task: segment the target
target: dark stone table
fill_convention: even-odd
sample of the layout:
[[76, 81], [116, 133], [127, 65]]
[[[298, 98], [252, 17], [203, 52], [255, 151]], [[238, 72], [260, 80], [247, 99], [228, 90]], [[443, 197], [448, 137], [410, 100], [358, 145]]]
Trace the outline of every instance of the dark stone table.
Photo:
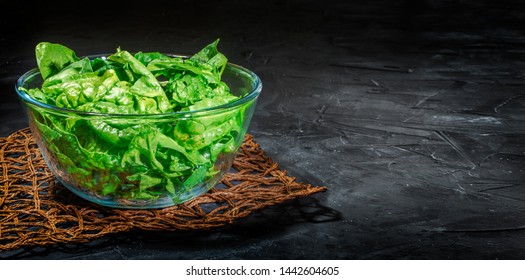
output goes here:
[[81, 55], [112, 52], [116, 49], [192, 53], [216, 38], [221, 37], [220, 49], [231, 61], [251, 69], [260, 75], [264, 88], [249, 131], [273, 159], [300, 181], [329, 187], [327, 192], [266, 209], [225, 227], [203, 232], [132, 232], [110, 236], [85, 245], [65, 245], [0, 252], [0, 258], [66, 259], [525, 259], [525, 62], [524, 5], [522, 1], [350, 1], [338, 0], [210, 1], [205, 4], [186, 1], [160, 1], [155, 4], [128, 2], [90, 1], [89, 7], [61, 3], [54, 6], [43, 1], [33, 6], [22, 1], [3, 1], [0, 7], [0, 136], [5, 136], [28, 125], [14, 90], [15, 79], [35, 65], [33, 49], [37, 42], [48, 41], [65, 44]]

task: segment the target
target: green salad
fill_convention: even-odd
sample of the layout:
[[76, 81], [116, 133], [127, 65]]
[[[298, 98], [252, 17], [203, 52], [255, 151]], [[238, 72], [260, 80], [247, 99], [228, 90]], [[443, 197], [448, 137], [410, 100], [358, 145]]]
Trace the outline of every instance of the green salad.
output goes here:
[[[19, 88], [41, 103], [76, 111], [96, 113], [85, 115], [65, 110], [59, 113], [44, 107], [32, 106], [34, 124], [41, 133], [46, 148], [50, 151], [61, 170], [68, 174], [70, 181], [99, 195], [127, 199], [155, 199], [168, 193], [175, 194], [183, 193], [218, 173], [214, 166], [223, 153], [231, 153], [236, 150], [243, 127], [245, 105], [216, 114], [171, 118], [164, 115], [176, 112], [195, 111], [226, 104], [241, 98], [233, 95], [221, 78], [227, 64], [227, 58], [217, 50], [218, 39], [189, 58], [173, 57], [156, 52], [140, 52], [133, 54], [118, 48], [116, 53], [103, 58], [78, 58], [74, 51], [62, 45], [45, 42], [36, 45], [36, 59], [43, 81], [41, 88]], [[127, 116], [110, 117], [106, 114], [118, 114]]]

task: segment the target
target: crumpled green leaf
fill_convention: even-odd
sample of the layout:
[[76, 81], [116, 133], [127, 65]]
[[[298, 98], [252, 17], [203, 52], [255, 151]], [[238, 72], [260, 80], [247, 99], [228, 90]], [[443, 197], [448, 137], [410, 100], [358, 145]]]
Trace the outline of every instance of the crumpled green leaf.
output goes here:
[[122, 63], [124, 68], [130, 70], [133, 74], [134, 78], [131, 82], [134, 84], [128, 89], [132, 94], [136, 96], [138, 105], [138, 113], [143, 114], [155, 114], [168, 112], [172, 107], [164, 91], [159, 82], [151, 72], [139, 61], [127, 51], [119, 51], [107, 58], [108, 60]]
[[65, 67], [70, 64], [78, 60], [78, 58], [74, 52], [70, 49], [62, 45], [58, 44], [54, 44], [46, 42], [42, 42], [37, 45], [35, 49], [36, 55], [37, 64], [44, 80], [45, 79], [61, 71]]

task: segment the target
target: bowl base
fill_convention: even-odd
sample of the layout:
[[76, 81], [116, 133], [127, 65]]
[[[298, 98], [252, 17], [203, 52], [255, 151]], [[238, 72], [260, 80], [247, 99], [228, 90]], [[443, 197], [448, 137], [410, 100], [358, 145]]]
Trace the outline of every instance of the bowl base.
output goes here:
[[96, 204], [112, 208], [127, 209], [156, 209], [170, 207], [186, 202], [208, 191], [213, 185], [209, 187], [205, 187], [209, 184], [204, 184], [194, 188], [191, 191], [181, 194], [170, 196], [159, 197], [158, 199], [146, 199], [142, 200], [134, 199], [126, 199], [122, 198], [118, 199], [110, 196], [105, 196], [97, 195], [91, 192], [77, 188], [57, 178], [58, 181], [67, 189], [83, 199]]

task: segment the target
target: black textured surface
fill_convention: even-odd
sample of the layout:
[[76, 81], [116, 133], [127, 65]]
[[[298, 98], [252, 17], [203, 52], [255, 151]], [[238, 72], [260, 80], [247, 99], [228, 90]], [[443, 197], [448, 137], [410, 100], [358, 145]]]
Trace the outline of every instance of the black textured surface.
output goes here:
[[267, 209], [224, 228], [203, 232], [134, 232], [108, 237], [86, 245], [34, 248], [0, 253], [1, 258], [87, 259], [470, 259], [525, 259], [525, 60], [525, 8], [521, 1], [312, 1], [218, 1], [196, 4], [192, 1], [159, 1], [155, 4], [91, 2], [89, 8], [71, 4], [29, 4], [19, 1], [0, 4], [0, 136], [5, 136], [27, 125], [12, 85], [19, 75], [35, 66], [33, 49], [38, 41], [52, 41], [70, 46], [80, 55], [111, 52], [118, 46], [131, 51], [155, 51], [191, 53], [218, 37], [222, 39], [220, 49], [231, 61], [256, 71], [264, 82], [263, 91], [250, 130], [267, 153], [299, 180], [329, 187], [328, 192]]

